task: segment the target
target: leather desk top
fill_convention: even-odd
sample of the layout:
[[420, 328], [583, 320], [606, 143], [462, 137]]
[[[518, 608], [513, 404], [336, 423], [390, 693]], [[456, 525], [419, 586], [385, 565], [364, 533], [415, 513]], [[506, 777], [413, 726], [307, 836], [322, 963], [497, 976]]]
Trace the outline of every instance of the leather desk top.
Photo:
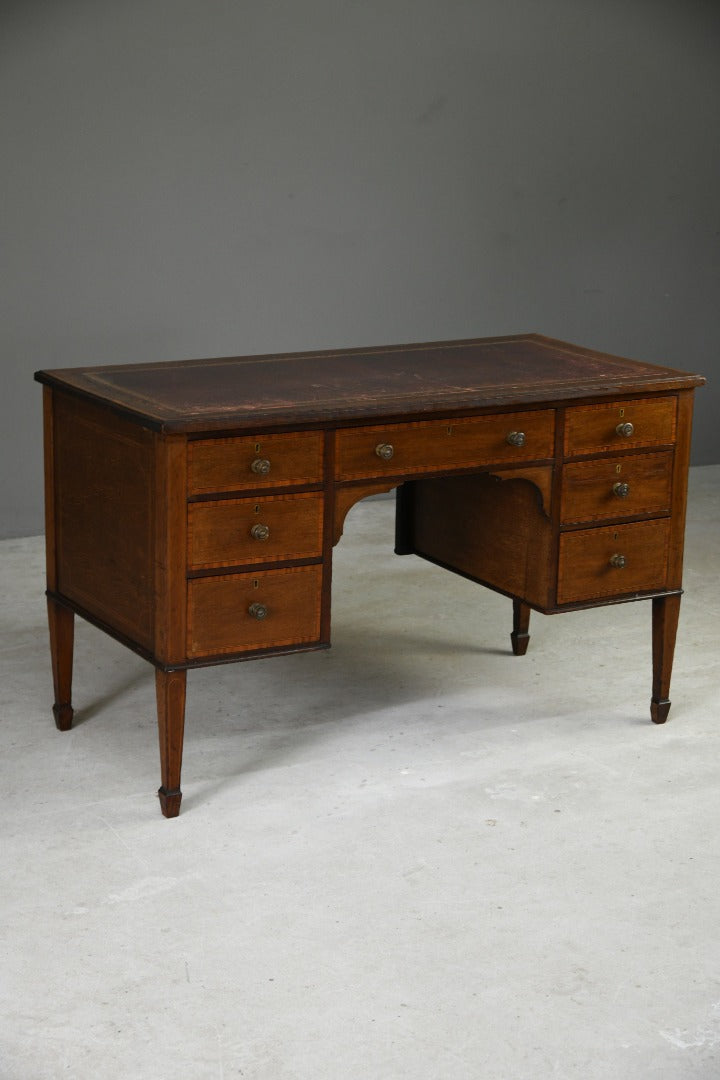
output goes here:
[[36, 380], [109, 405], [117, 412], [133, 418], [149, 429], [170, 433], [222, 430], [252, 430], [303, 425], [324, 425], [427, 414], [448, 415], [554, 401], [689, 388], [704, 383], [702, 376], [605, 354], [537, 334], [385, 347], [48, 370], [35, 373]]

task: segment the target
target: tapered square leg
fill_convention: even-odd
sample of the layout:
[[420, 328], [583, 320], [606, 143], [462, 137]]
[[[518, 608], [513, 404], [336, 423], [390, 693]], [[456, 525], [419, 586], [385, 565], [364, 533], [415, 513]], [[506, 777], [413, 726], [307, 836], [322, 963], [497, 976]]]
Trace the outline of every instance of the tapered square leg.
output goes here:
[[162, 784], [158, 792], [163, 815], [168, 818], [178, 816], [182, 795], [180, 787], [183, 746], [186, 690], [186, 670], [162, 671], [156, 669], [156, 685], [159, 740]]
[[49, 596], [47, 601], [51, 656], [54, 690], [54, 699], [53, 710], [56, 727], [63, 732], [72, 728], [73, 712], [71, 701], [74, 642], [74, 612], [60, 604]]
[[664, 597], [654, 598], [652, 602], [653, 682], [651, 705], [651, 720], [659, 725], [667, 720], [670, 708], [669, 691], [680, 606], [680, 594]]
[[514, 655], [525, 655], [529, 642], [529, 623], [531, 610], [529, 606], [518, 599], [513, 599], [513, 629], [511, 636], [512, 649]]

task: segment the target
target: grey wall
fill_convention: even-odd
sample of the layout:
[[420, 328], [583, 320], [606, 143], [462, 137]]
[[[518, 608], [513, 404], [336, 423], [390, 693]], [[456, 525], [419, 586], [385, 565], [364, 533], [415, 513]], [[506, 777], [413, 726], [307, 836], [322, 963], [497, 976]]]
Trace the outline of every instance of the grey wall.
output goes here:
[[[31, 379], [35, 368], [381, 343], [537, 330], [602, 349], [706, 372], [718, 371], [720, 272], [720, 18], [717, 4], [691, 0], [117, 0], [4, 0], [0, 7], [1, 286], [0, 290], [1, 440], [0, 536], [42, 531], [40, 389]], [[720, 462], [718, 378], [698, 395], [694, 462]]]

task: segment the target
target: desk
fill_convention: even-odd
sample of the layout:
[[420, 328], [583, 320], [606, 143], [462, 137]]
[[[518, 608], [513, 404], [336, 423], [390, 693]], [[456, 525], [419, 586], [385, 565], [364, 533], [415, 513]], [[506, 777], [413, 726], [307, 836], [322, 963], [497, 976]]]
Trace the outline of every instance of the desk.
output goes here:
[[397, 488], [396, 553], [412, 553], [506, 595], [513, 601], [512, 649], [519, 656], [528, 648], [530, 610], [551, 613], [642, 599], [652, 602], [653, 673], [650, 712], [655, 723], [665, 722], [679, 608], [693, 393], [703, 377], [599, 353], [535, 334], [379, 348], [43, 371], [45, 418], [47, 589], [56, 726], [70, 729], [74, 615], [80, 615], [149, 660], [156, 669], [162, 813], [178, 815], [187, 669], [195, 667], [330, 646], [332, 552], [350, 506], [369, 495]]

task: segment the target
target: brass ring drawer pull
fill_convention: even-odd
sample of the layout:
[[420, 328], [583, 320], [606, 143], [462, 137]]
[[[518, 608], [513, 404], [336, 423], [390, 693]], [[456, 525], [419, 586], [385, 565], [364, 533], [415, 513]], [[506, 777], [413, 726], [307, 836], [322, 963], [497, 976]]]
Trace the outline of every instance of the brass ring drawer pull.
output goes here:
[[620, 554], [613, 554], [610, 559], [610, 565], [614, 568], [623, 569], [626, 565], [626, 559], [624, 555]]
[[631, 437], [634, 433], [634, 425], [630, 422], [626, 422], [616, 425], [616, 433], [622, 437]]
[[251, 471], [258, 475], [267, 475], [270, 471], [271, 466], [269, 459], [257, 458], [251, 463]]
[[381, 443], [375, 447], [375, 454], [384, 461], [388, 461], [392, 459], [394, 455], [394, 448], [391, 444]]
[[259, 523], [255, 523], [250, 530], [250, 533], [253, 539], [260, 541], [264, 541], [268, 539], [270, 535], [270, 529], [268, 525]]
[[630, 492], [630, 488], [628, 483], [618, 481], [613, 484], [613, 493], [620, 498], [625, 498], [629, 496]]
[[266, 618], [268, 614], [268, 608], [261, 603], [255, 602], [248, 607], [248, 614], [252, 617], [258, 620], [262, 620]]
[[524, 432], [520, 431], [510, 431], [506, 437], [506, 441], [509, 445], [517, 447], [524, 447], [526, 440], [526, 436]]

